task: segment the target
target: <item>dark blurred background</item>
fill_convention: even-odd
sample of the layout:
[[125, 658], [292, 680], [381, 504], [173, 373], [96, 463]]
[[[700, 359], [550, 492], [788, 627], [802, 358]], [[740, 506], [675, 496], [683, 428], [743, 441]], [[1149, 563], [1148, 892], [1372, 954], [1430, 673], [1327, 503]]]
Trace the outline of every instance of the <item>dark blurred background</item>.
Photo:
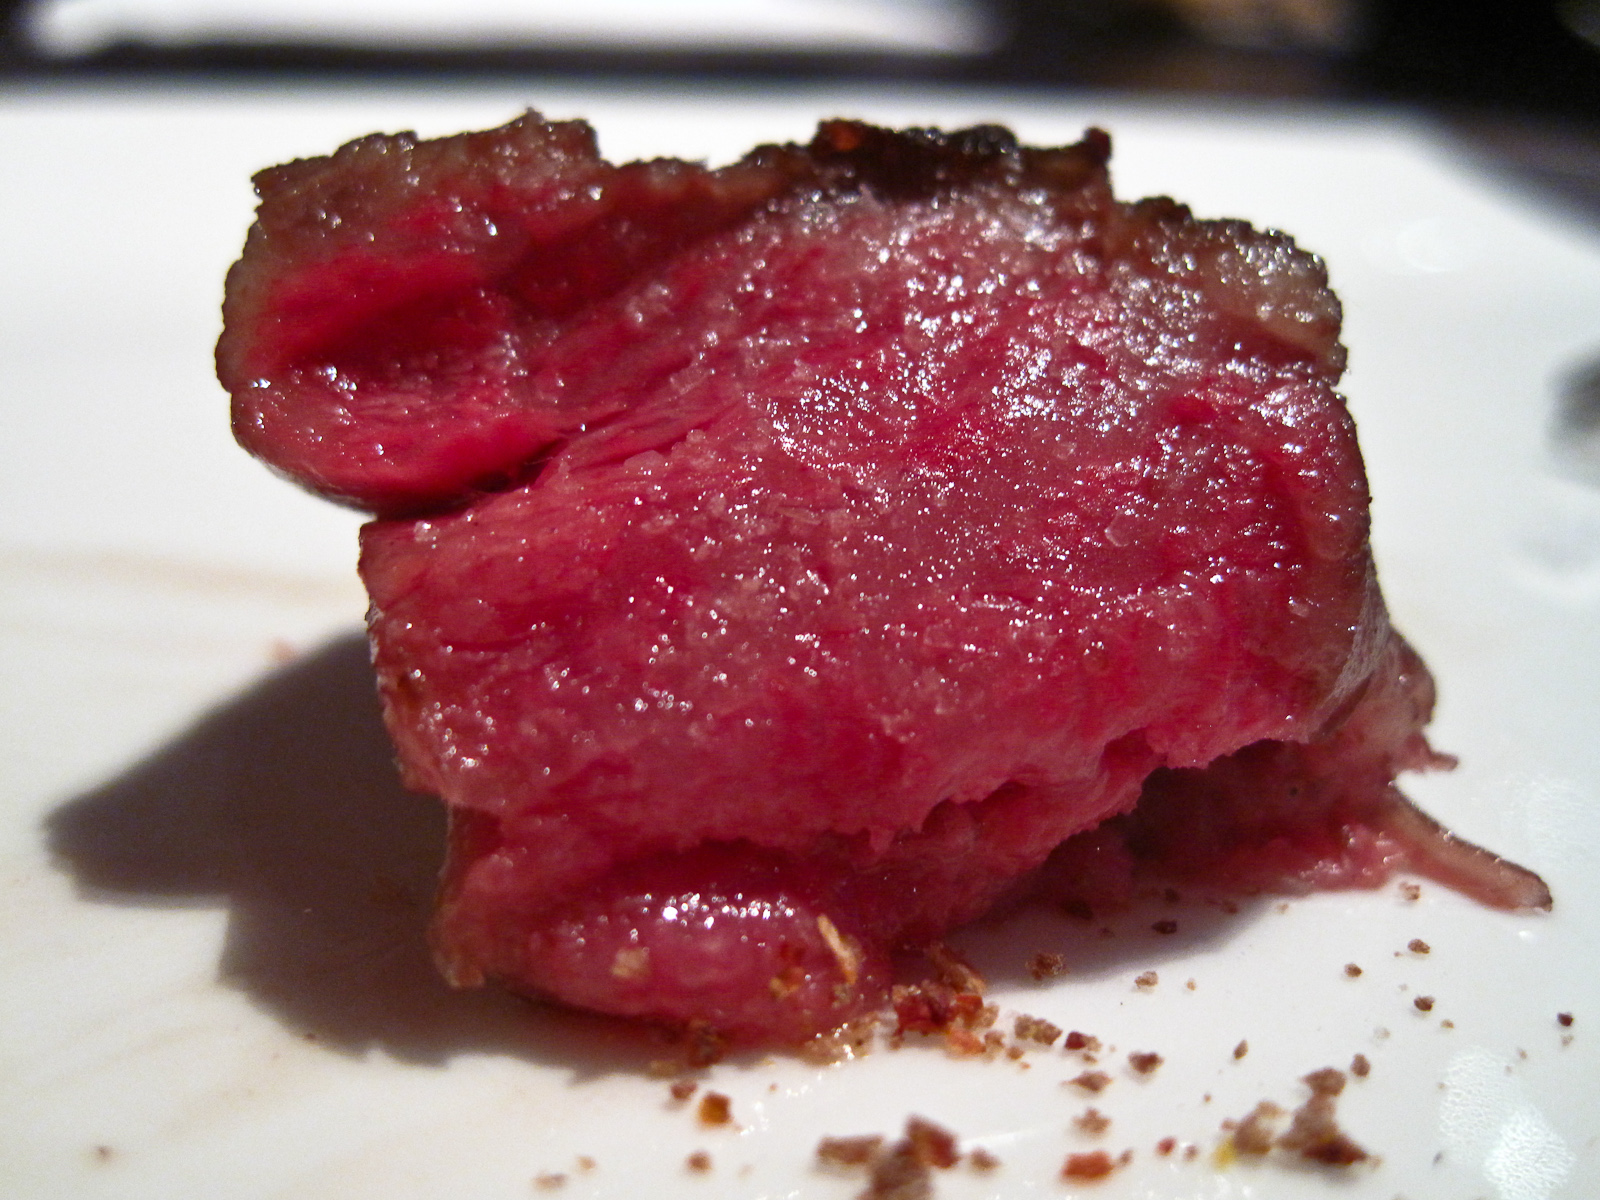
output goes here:
[[[545, 40], [536, 33], [450, 39], [285, 33], [282, 15], [252, 28], [242, 0], [212, 0], [213, 12], [228, 10], [237, 27], [218, 32], [192, 20], [205, 0], [0, 0], [0, 78], [14, 85], [35, 81], [307, 78], [476, 79], [527, 75], [596, 82], [885, 82], [1047, 87], [1149, 96], [1179, 103], [1190, 97], [1370, 103], [1420, 109], [1450, 124], [1472, 150], [1489, 155], [1600, 216], [1600, 0], [1504, 0], [1479, 4], [1433, 0], [965, 0], [875, 0], [877, 13], [898, 11], [909, 23], [954, 14], [967, 32], [938, 45], [863, 40], [707, 38], [580, 34]], [[660, 0], [650, 11], [657, 26], [670, 20], [677, 0]], [[829, 5], [795, 0], [792, 7], [818, 13]]]

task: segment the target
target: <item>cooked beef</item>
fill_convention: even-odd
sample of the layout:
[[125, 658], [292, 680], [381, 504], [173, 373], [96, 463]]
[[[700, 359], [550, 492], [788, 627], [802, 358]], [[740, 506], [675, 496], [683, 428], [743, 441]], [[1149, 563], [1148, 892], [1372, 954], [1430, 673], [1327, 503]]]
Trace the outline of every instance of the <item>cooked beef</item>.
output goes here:
[[[706, 1024], [742, 1038], [789, 1040], [834, 1025], [882, 999], [888, 951], [972, 918], [1036, 870], [1064, 840], [1132, 810], [1149, 778], [1157, 820], [1125, 817], [1094, 834], [1089, 857], [1217, 865], [1238, 845], [1299, 845], [1278, 875], [1340, 860], [1339, 831], [1393, 827], [1395, 773], [1435, 761], [1421, 734], [1433, 697], [1427, 672], [1389, 627], [1367, 549], [1367, 491], [1353, 428], [1339, 396], [1339, 309], [1319, 262], [1281, 235], [1194, 217], [1170, 200], [1114, 201], [1103, 133], [1063, 149], [1025, 149], [996, 127], [945, 134], [826, 122], [808, 147], [764, 147], [720, 171], [676, 161], [608, 165], [585, 125], [527, 116], [501, 129], [431, 142], [378, 135], [259, 175], [260, 217], [230, 278], [219, 364], [243, 444], [308, 487], [379, 514], [361, 539], [379, 684], [407, 780], [450, 804], [453, 831], [434, 944], [454, 982], [491, 978], [608, 1012]], [[1381, 864], [1324, 870], [1322, 882], [1368, 882], [1406, 857], [1404, 838]]]

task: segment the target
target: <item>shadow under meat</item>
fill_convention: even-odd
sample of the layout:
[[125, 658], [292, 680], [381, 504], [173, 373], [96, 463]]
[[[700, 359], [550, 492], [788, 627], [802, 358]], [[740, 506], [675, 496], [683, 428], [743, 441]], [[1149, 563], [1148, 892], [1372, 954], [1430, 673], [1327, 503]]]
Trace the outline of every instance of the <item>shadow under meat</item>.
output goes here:
[[226, 703], [122, 776], [61, 806], [46, 821], [50, 849], [87, 900], [144, 906], [225, 904], [229, 917], [218, 977], [305, 1038], [352, 1055], [377, 1048], [407, 1062], [440, 1063], [458, 1053], [507, 1053], [560, 1065], [582, 1076], [638, 1069], [662, 1051], [657, 1034], [623, 1023], [531, 1003], [495, 988], [455, 991], [442, 981], [431, 961], [425, 932], [446, 835], [442, 804], [402, 787], [379, 713], [364, 637], [351, 633], [281, 670]]
[[[228, 921], [218, 980], [241, 991], [287, 1028], [334, 1051], [355, 1055], [376, 1049], [407, 1062], [439, 1064], [460, 1053], [509, 1054], [566, 1068], [579, 1078], [640, 1069], [672, 1052], [659, 1030], [529, 1001], [493, 987], [456, 991], [443, 982], [430, 957], [425, 934], [445, 842], [444, 806], [401, 785], [381, 720], [364, 638], [352, 633], [276, 672], [218, 708], [122, 776], [61, 806], [46, 822], [51, 851], [88, 901], [149, 906], [226, 905]], [[1037, 951], [1063, 951], [1080, 981], [1148, 967], [1230, 937], [1241, 920], [1204, 905], [1144, 901], [1108, 920], [1078, 921], [1038, 901], [1005, 910], [956, 935], [956, 942], [996, 984], [1021, 984]], [[1145, 931], [1163, 916], [1179, 922], [1169, 937]]]

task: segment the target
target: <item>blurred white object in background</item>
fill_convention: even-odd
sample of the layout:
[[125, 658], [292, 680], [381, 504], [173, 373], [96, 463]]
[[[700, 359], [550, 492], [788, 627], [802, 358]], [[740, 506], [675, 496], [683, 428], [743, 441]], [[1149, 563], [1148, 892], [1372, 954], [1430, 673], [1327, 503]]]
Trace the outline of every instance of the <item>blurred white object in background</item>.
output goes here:
[[928, 54], [975, 54], [990, 49], [997, 35], [981, 6], [969, 0], [589, 0], [580, 6], [567, 0], [35, 0], [23, 17], [24, 33], [39, 53], [62, 58], [91, 55], [121, 43], [176, 49], [201, 44], [264, 44], [321, 45], [397, 50], [642, 49], [877, 51]]

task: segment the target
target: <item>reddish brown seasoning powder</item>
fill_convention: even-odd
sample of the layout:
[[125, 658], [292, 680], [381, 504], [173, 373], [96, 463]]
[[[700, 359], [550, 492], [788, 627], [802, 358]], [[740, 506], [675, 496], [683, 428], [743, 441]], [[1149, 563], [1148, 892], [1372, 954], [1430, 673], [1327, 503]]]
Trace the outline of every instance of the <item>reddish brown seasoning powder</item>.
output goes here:
[[982, 1147], [974, 1147], [967, 1155], [968, 1162], [974, 1170], [985, 1172], [997, 1169], [1001, 1164], [999, 1158], [990, 1151]]
[[1083, 1132], [1092, 1135], [1098, 1135], [1103, 1133], [1111, 1126], [1111, 1119], [1095, 1108], [1092, 1107], [1073, 1119], [1074, 1126]]
[[1067, 964], [1065, 955], [1051, 952], [1039, 952], [1030, 960], [1028, 968], [1030, 976], [1037, 982], [1067, 974]]
[[718, 1126], [731, 1123], [731, 1101], [726, 1095], [708, 1091], [702, 1098], [698, 1107], [698, 1120], [707, 1125]]
[[819, 1142], [816, 1152], [818, 1158], [824, 1162], [840, 1166], [862, 1166], [871, 1162], [883, 1145], [884, 1139], [881, 1135], [862, 1135], [846, 1137], [825, 1137]]
[[1133, 1052], [1128, 1055], [1130, 1066], [1138, 1073], [1144, 1075], [1151, 1074], [1161, 1066], [1165, 1059], [1160, 1054], [1153, 1052]]
[[1048, 1047], [1063, 1035], [1060, 1027], [1044, 1019], [1025, 1014], [1016, 1016], [1014, 1023], [1014, 1033], [1017, 1038], [1038, 1043]]
[[1081, 1181], [1104, 1179], [1116, 1169], [1116, 1164], [1109, 1154], [1102, 1150], [1068, 1155], [1061, 1172], [1062, 1179]]

